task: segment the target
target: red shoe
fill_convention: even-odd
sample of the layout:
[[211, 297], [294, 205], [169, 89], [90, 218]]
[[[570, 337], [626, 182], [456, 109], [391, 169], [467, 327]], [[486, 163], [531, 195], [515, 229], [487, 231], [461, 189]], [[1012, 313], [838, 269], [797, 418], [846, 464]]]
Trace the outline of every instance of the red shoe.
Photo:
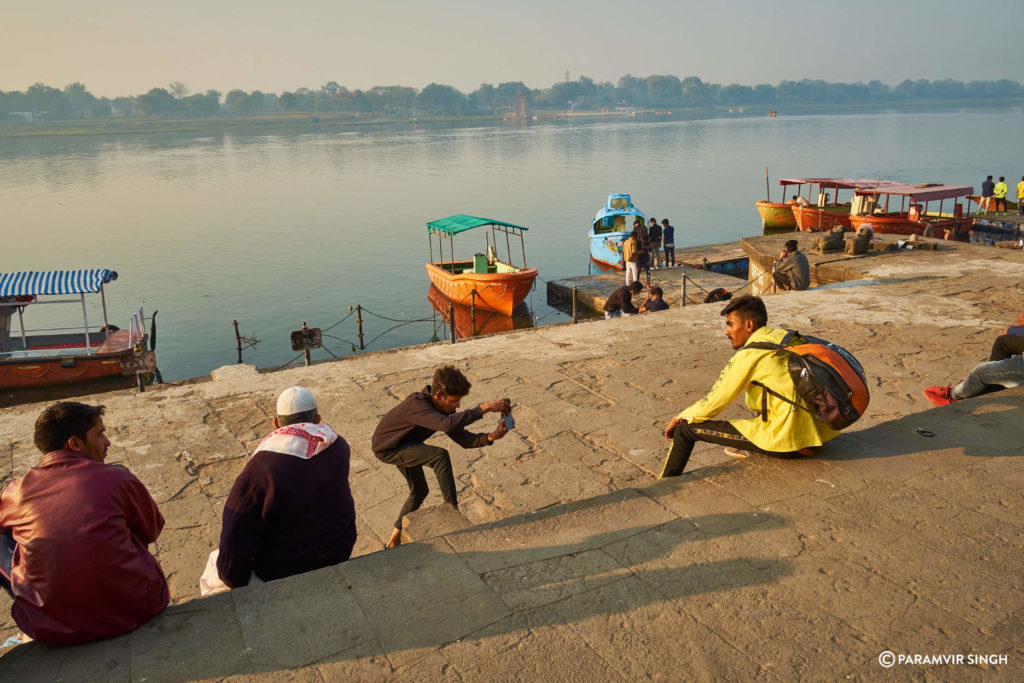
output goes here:
[[952, 389], [950, 384], [945, 386], [937, 386], [927, 387], [924, 391], [924, 397], [936, 407], [944, 406], [956, 401], [952, 396]]

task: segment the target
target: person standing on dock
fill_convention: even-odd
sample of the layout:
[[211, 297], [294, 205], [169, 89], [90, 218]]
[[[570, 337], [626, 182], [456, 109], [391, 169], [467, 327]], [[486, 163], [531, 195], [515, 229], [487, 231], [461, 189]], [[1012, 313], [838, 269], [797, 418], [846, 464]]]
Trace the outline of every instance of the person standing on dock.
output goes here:
[[[709, 394], [683, 411], [669, 422], [663, 434], [673, 443], [663, 465], [662, 478], [682, 474], [696, 443], [700, 441], [727, 446], [739, 452], [754, 451], [778, 457], [789, 457], [809, 451], [840, 434], [813, 416], [809, 409], [800, 409], [764, 390], [764, 386], [771, 386], [799, 401], [789, 370], [786, 356], [770, 350], [743, 347], [749, 343], [780, 344], [787, 336], [787, 330], [767, 328], [767, 310], [761, 298], [750, 295], [744, 295], [732, 300], [720, 313], [726, 317], [725, 334], [736, 352], [725, 366]], [[745, 393], [745, 406], [759, 414], [754, 418], [725, 420], [714, 419], [741, 394]]]
[[1017, 199], [1018, 205], [1017, 207], [1018, 215], [1024, 215], [1024, 176], [1022, 176], [1021, 181], [1017, 185]]
[[802, 291], [808, 289], [810, 282], [810, 268], [806, 256], [798, 250], [799, 246], [797, 240], [788, 240], [785, 244], [785, 248], [780, 254], [780, 258], [773, 267], [772, 277], [778, 289], [784, 291], [793, 290]]
[[982, 211], [987, 212], [992, 211], [994, 190], [993, 175], [988, 175], [985, 181], [983, 181], [981, 188], [981, 200], [979, 204]]
[[394, 530], [386, 545], [388, 549], [400, 545], [404, 517], [419, 508], [429, 492], [423, 470], [424, 465], [433, 469], [445, 503], [457, 509], [458, 499], [449, 452], [441, 447], [424, 444], [425, 440], [437, 432], [442, 432], [463, 448], [483, 448], [504, 437], [508, 431], [505, 420], [500, 420], [495, 430], [487, 434], [470, 433], [465, 428], [490, 411], [509, 415], [511, 408], [509, 398], [500, 398], [463, 411], [458, 411], [461, 402], [471, 390], [471, 384], [461, 371], [451, 365], [436, 368], [430, 385], [410, 395], [381, 418], [372, 438], [372, 448], [375, 455], [382, 462], [396, 466], [408, 483], [409, 495], [399, 513]]
[[637, 241], [635, 237], [635, 233], [631, 233], [623, 242], [622, 249], [626, 285], [638, 281], [638, 252]]
[[648, 230], [650, 240], [652, 264], [655, 269], [660, 268], [661, 259], [660, 254], [662, 239], [662, 230], [656, 219], [652, 217], [650, 223]]
[[1006, 213], [1006, 195], [1009, 189], [1005, 181], [1005, 176], [1000, 176], [998, 184], [997, 182], [993, 189], [993, 195], [995, 202], [995, 211]]
[[295, 386], [284, 390], [277, 399], [273, 431], [259, 444], [232, 486], [224, 506], [222, 530], [217, 555], [211, 554], [207, 565], [216, 568], [205, 573], [213, 592], [224, 587], [235, 588], [248, 585], [253, 575], [261, 581], [270, 581], [338, 564], [349, 558], [357, 536], [354, 503], [349, 484], [350, 448], [347, 442], [328, 425], [322, 422], [314, 396], [306, 388]]
[[662, 230], [664, 254], [664, 259], [666, 267], [676, 267], [675, 258], [674, 229], [667, 218], [662, 220]]

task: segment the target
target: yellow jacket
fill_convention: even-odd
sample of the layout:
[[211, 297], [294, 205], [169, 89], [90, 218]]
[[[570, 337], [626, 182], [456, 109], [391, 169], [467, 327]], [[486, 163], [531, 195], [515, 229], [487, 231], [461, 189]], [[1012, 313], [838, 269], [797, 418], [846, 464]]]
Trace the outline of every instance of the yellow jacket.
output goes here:
[[1001, 181], [997, 183], [994, 187], [994, 196], [1001, 199], [1005, 198], [1008, 191], [1008, 187], [1006, 183]]
[[1024, 199], [1024, 180], [1017, 184], [1017, 195], [1018, 199]]
[[[791, 452], [803, 448], [819, 446], [839, 434], [806, 411], [795, 407], [768, 393], [767, 400], [767, 421], [762, 420], [760, 413], [764, 391], [750, 382], [755, 380], [802, 405], [807, 405], [797, 395], [787, 367], [787, 359], [783, 354], [761, 349], [739, 349], [725, 366], [708, 395], [684, 410], [678, 417], [695, 424], [713, 419], [720, 413], [745, 389], [745, 406], [759, 414], [753, 418], [728, 420], [740, 433], [760, 449], [775, 452]], [[758, 328], [748, 339], [748, 343], [758, 342], [781, 343], [786, 334], [786, 330], [765, 327]]]

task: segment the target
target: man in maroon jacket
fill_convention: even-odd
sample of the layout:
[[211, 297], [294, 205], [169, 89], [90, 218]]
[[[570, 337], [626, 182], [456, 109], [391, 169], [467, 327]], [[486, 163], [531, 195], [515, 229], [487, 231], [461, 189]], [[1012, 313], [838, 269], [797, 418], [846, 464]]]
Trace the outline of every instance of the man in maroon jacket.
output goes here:
[[0, 493], [0, 585], [13, 596], [12, 617], [29, 637], [52, 644], [75, 644], [120, 635], [139, 627], [165, 608], [169, 600], [168, 586], [160, 565], [147, 548], [159, 535], [165, 521], [145, 487], [125, 466], [104, 464], [108, 445], [103, 419], [104, 407], [63, 401], [46, 409], [36, 421], [34, 443], [45, 455], [39, 465], [11, 482]]
[[440, 447], [424, 444], [425, 440], [437, 432], [442, 432], [465, 449], [484, 447], [503, 437], [508, 431], [503, 420], [490, 434], [475, 434], [466, 430], [466, 426], [480, 419], [487, 412], [510, 413], [510, 402], [508, 398], [499, 399], [462, 411], [458, 411], [461, 401], [469, 392], [471, 385], [461, 371], [451, 366], [442, 366], [435, 371], [431, 385], [410, 395], [381, 419], [373, 435], [372, 446], [375, 456], [383, 462], [397, 466], [408, 483], [409, 494], [395, 523], [395, 529], [386, 545], [389, 549], [400, 544], [403, 517], [419, 508], [429, 491], [423, 471], [424, 464], [434, 470], [444, 502], [458, 508], [457, 494], [448, 451]]

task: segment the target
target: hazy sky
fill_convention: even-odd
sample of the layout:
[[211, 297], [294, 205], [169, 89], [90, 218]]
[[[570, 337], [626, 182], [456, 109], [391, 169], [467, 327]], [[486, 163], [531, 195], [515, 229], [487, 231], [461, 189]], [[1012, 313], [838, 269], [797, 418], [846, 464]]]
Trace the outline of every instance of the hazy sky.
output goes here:
[[242, 89], [281, 92], [335, 81], [351, 89], [394, 84], [422, 87], [431, 82], [447, 83], [468, 92], [482, 84], [521, 80], [533, 88], [545, 88], [566, 76], [616, 81], [622, 74], [696, 76], [711, 82], [752, 84], [809, 78], [850, 82], [877, 79], [893, 85], [907, 78], [979, 80], [1024, 78], [1024, 41], [1014, 4], [974, 5], [956, 0], [765, 1], [619, 0], [436, 0], [429, 2], [414, 0], [176, 0], [157, 3], [145, 0], [0, 0], [0, 90], [23, 90], [37, 81], [58, 87], [80, 80], [98, 96], [134, 95], [181, 80], [194, 91]]

